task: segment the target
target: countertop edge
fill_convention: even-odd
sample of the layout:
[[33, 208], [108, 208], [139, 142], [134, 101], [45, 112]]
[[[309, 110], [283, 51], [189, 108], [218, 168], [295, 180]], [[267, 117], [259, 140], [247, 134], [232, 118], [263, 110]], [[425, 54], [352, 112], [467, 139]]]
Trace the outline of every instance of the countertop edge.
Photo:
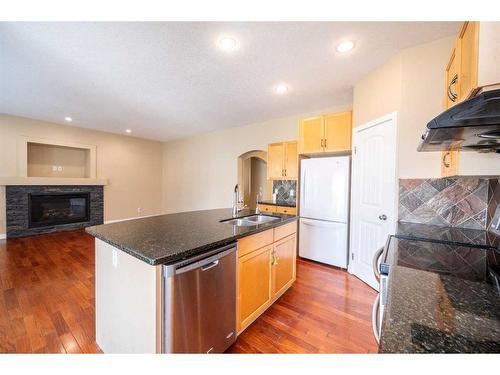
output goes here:
[[[277, 222], [272, 222], [267, 226], [255, 229], [246, 233], [235, 235], [219, 241], [211, 243], [188, 250], [187, 249], [184, 253], [190, 256], [199, 255], [214, 249], [215, 248], [235, 242], [239, 239], [271, 229], [290, 223], [294, 221], [298, 221], [299, 217], [297, 216], [288, 215], [289, 217], [285, 218], [281, 221]], [[177, 261], [185, 258], [185, 256], [177, 256], [165, 257], [154, 259], [143, 256], [140, 252], [122, 245], [103, 235], [93, 230], [91, 226], [84, 229], [88, 234], [123, 251], [128, 254], [152, 266], [162, 265]]]

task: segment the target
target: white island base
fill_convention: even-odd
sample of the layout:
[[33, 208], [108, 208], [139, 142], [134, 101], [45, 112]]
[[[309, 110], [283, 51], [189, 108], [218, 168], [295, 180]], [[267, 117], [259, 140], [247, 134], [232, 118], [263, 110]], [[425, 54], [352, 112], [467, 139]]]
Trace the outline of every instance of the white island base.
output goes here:
[[103, 241], [95, 238], [95, 289], [96, 333], [96, 342], [104, 353], [161, 353], [161, 266], [152, 266], [122, 251]]

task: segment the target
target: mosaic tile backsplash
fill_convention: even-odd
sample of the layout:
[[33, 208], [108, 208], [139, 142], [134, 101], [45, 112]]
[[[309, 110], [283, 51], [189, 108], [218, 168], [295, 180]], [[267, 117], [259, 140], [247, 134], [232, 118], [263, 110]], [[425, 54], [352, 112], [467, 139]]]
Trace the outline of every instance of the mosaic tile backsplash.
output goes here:
[[[275, 189], [278, 189], [277, 201], [283, 201], [291, 204], [295, 204], [296, 202], [297, 188], [296, 190], [297, 181], [291, 180], [273, 180], [273, 190], [270, 194], [274, 193]], [[293, 195], [290, 194], [293, 189]]]
[[498, 179], [467, 177], [457, 178], [427, 179], [399, 179], [399, 221], [435, 225], [467, 228], [474, 229], [486, 229], [500, 200], [500, 187]]

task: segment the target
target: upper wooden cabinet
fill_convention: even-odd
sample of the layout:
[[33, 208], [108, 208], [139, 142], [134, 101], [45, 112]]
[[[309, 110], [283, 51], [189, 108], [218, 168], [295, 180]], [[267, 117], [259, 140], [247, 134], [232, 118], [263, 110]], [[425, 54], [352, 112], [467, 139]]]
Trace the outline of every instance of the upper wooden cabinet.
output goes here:
[[315, 117], [301, 120], [299, 126], [299, 153], [303, 154], [308, 153], [316, 153], [323, 152], [324, 126], [324, 116], [318, 116], [320, 117]]
[[327, 115], [325, 116], [324, 135], [324, 148], [326, 152], [339, 152], [351, 150], [352, 122], [352, 114], [350, 111], [341, 113]]
[[460, 101], [465, 100], [478, 85], [478, 59], [479, 37], [479, 22], [465, 22], [462, 28], [457, 41], [460, 47], [460, 73], [459, 77], [460, 95], [459, 97]]
[[[473, 90], [478, 87], [478, 69], [479, 47], [479, 22], [465, 22], [460, 31], [454, 44], [445, 72], [444, 107], [447, 109], [468, 98]], [[460, 151], [456, 150], [442, 152], [441, 157], [441, 176], [444, 177], [454, 176], [459, 174], [459, 169]]]
[[478, 56], [479, 34], [479, 22], [465, 22], [462, 27], [458, 36], [455, 42], [447, 65], [445, 71], [445, 108], [447, 109], [467, 98], [477, 86], [478, 82]]
[[301, 120], [299, 124], [299, 154], [314, 154], [326, 152], [345, 152], [351, 150], [352, 118], [352, 114], [349, 110], [348, 112], [337, 113], [310, 118]]
[[296, 141], [291, 141], [289, 142], [285, 142], [269, 144], [268, 146], [267, 175], [268, 179], [297, 179], [298, 173], [298, 166], [297, 143]]

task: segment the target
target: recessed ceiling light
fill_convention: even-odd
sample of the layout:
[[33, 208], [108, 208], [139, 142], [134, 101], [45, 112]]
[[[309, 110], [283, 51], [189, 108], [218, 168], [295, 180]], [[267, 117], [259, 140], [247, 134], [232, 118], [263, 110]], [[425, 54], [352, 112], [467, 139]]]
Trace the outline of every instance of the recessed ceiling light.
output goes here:
[[218, 44], [221, 49], [225, 51], [231, 51], [235, 50], [238, 46], [236, 39], [227, 36], [223, 36], [218, 39]]
[[344, 53], [349, 51], [353, 49], [355, 44], [353, 43], [355, 42], [348, 40], [350, 41], [345, 41], [339, 44], [336, 49], [338, 53]]
[[281, 95], [282, 95], [286, 94], [289, 90], [288, 86], [287, 85], [282, 83], [277, 85], [274, 90], [276, 94]]
[[130, 133], [133, 131], [130, 129], [126, 129], [125, 131], [126, 133]]
[[67, 117], [64, 118], [66, 122], [71, 122], [74, 120], [72, 118], [67, 116]]

